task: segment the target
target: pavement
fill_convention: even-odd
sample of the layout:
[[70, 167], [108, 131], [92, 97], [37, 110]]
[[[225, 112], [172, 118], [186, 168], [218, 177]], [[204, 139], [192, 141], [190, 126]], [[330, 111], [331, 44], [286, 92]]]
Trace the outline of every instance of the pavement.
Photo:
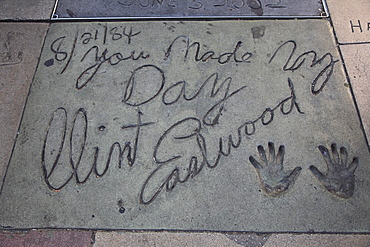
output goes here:
[[[13, 230], [1, 225], [0, 238], [0, 246], [131, 246], [278, 246], [370, 246], [370, 231], [346, 233], [342, 231], [338, 234], [334, 232], [327, 233], [303, 232], [261, 232], [221, 231], [217, 232], [209, 231], [143, 231], [139, 230], [121, 231], [78, 229], [58, 229], [54, 226], [49, 229], [21, 229]], [[0, 9], [0, 81], [1, 85], [0, 98], [0, 177], [5, 176], [15, 145], [31, 84], [34, 80], [36, 70], [40, 61], [40, 55], [51, 23], [50, 19], [54, 5], [54, 1], [41, 1], [4, 0]], [[356, 108], [360, 117], [365, 135], [369, 138], [370, 132], [370, 90], [367, 84], [370, 59], [370, 22], [368, 15], [370, 8], [370, 3], [365, 0], [358, 0], [355, 4], [350, 0], [327, 0], [330, 17], [326, 19], [332, 28], [335, 38], [335, 44], [341, 57], [348, 85], [351, 89], [355, 100]], [[0, 179], [0, 187], [5, 180]]]

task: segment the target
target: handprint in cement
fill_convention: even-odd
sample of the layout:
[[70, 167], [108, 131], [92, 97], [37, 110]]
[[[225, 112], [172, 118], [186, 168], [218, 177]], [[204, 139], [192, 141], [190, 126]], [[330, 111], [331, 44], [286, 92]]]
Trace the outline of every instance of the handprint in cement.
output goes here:
[[329, 153], [328, 149], [324, 146], [320, 145], [318, 148], [322, 154], [325, 161], [327, 165], [327, 172], [324, 174], [318, 170], [315, 166], [311, 165], [310, 168], [311, 171], [315, 176], [324, 186], [330, 193], [341, 198], [350, 198], [353, 194], [355, 186], [355, 177], [354, 173], [358, 165], [359, 161], [358, 157], [354, 157], [351, 163], [347, 166], [347, 161], [348, 155], [347, 151], [345, 147], [340, 147], [340, 156], [338, 153], [337, 147], [334, 142], [331, 146], [332, 157]]
[[267, 159], [266, 154], [264, 147], [259, 145], [257, 149], [258, 150], [261, 162], [259, 162], [252, 156], [248, 157], [253, 166], [255, 167], [259, 177], [262, 188], [265, 194], [269, 196], [274, 197], [278, 196], [287, 191], [292, 185], [301, 171], [302, 167], [297, 167], [292, 171], [288, 172], [283, 170], [283, 161], [285, 152], [285, 148], [282, 144], [279, 148], [277, 155], [275, 155], [275, 148], [273, 142], [268, 142], [269, 155]]

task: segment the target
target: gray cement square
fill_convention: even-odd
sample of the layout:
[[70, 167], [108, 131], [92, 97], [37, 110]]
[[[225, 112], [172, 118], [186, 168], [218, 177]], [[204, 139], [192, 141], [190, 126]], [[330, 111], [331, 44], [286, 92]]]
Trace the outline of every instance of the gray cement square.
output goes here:
[[19, 135], [0, 198], [0, 224], [2, 228], [163, 229], [182, 230], [280, 232], [370, 232], [370, 179], [369, 152], [328, 21], [324, 20], [307, 20], [293, 21], [258, 21], [168, 22], [56, 23], [51, 25], [28, 99]]
[[91, 0], [81, 0], [77, 1], [71, 0], [59, 0], [57, 4], [56, 10], [54, 18], [101, 18], [112, 17], [133, 18], [137, 17], [152, 18], [183, 18], [212, 17], [216, 18], [221, 17], [261, 17], [284, 16], [295, 16], [299, 17], [304, 16], [319, 16], [326, 15], [321, 1], [315, 0], [296, 1], [294, 0], [215, 0], [211, 1], [203, 0], [122, 0], [111, 1]]

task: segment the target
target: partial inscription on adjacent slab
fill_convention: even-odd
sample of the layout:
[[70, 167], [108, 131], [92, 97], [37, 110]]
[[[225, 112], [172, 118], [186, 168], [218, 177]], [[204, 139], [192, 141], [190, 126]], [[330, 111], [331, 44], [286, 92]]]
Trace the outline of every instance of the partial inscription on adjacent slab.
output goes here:
[[315, 0], [295, 1], [297, 0], [180, 0], [114, 0], [110, 1], [92, 0], [82, 0], [78, 1], [68, 0], [60, 0], [58, 2], [54, 18], [103, 18], [107, 17], [132, 18], [138, 17], [143, 18], [151, 17], [156, 18], [160, 17], [164, 18], [205, 17], [250, 17], [287, 16], [324, 16], [325, 12], [321, 1]]
[[370, 228], [370, 180], [369, 153], [333, 39], [328, 21], [323, 20], [304, 21], [196, 22], [152, 22], [52, 24], [48, 34], [28, 100], [19, 135], [0, 199], [0, 225], [4, 228], [38, 228], [42, 227], [128, 229], [161, 229], [281, 232], [285, 231], [368, 232]]
[[351, 0], [343, 0], [339, 1], [335, 0], [327, 0], [328, 5], [338, 40], [338, 42], [342, 44], [353, 43], [370, 43], [370, 20], [368, 16], [370, 9], [370, 2], [366, 0], [359, 0], [355, 2]]
[[370, 89], [368, 85], [368, 76], [370, 72], [369, 69], [368, 64], [370, 64], [370, 44], [358, 44], [354, 45], [341, 45], [340, 48], [343, 55], [343, 59], [346, 61], [346, 66], [353, 90], [357, 103], [362, 120], [363, 124], [368, 140], [370, 140], [370, 110], [369, 106], [370, 104], [369, 97], [370, 93]]
[[45, 37], [48, 26], [47, 24], [1, 23], [0, 26], [0, 138], [0, 187], [1, 187], [5, 173], [11, 154], [14, 142], [21, 119], [23, 109], [32, 79], [35, 72], [43, 41]]
[[47, 20], [51, 17], [55, 3], [55, 0], [0, 0], [0, 20]]

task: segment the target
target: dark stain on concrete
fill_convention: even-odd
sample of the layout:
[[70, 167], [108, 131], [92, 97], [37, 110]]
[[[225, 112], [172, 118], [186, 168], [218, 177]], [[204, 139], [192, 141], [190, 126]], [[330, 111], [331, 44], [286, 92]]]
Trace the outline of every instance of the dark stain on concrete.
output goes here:
[[265, 28], [266, 30], [265, 26], [255, 26], [257, 27], [252, 27], [251, 30], [252, 34], [254, 39], [257, 39], [263, 37], [265, 34]]

